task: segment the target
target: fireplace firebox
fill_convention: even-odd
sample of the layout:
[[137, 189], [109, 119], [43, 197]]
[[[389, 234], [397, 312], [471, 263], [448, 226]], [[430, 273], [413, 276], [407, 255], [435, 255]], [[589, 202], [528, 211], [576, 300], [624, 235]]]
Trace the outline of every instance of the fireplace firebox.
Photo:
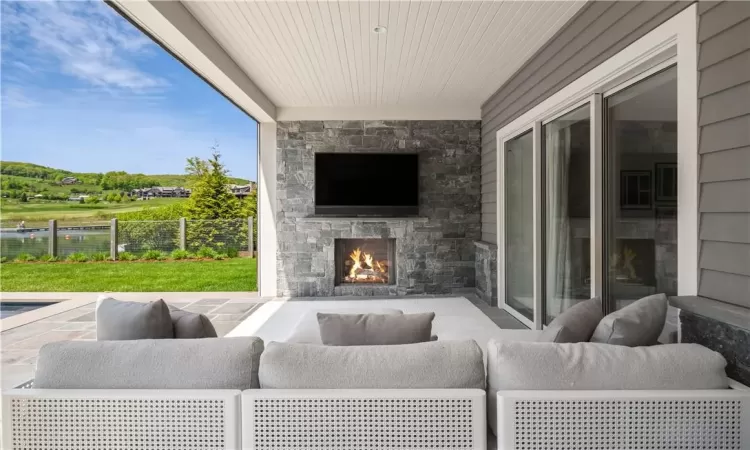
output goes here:
[[395, 239], [376, 238], [374, 239], [335, 239], [335, 247], [336, 285], [351, 284], [396, 284]]

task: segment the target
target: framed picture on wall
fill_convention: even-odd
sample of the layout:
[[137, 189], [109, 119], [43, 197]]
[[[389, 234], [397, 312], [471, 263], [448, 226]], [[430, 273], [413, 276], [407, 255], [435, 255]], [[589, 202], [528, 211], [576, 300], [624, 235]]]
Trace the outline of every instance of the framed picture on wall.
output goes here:
[[677, 203], [677, 163], [655, 163], [655, 198], [656, 202], [665, 203]]
[[620, 205], [622, 209], [639, 210], [652, 209], [652, 175], [651, 171], [634, 171], [624, 170], [620, 172]]

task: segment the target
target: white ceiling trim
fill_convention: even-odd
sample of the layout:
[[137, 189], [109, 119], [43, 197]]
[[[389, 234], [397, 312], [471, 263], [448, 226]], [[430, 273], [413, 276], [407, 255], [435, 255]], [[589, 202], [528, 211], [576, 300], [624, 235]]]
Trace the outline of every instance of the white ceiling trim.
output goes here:
[[176, 1], [142, 1], [110, 0], [111, 4], [143, 29], [161, 44], [167, 48], [182, 61], [259, 122], [274, 122], [277, 113], [275, 105], [268, 97], [247, 75], [182, 4]]
[[481, 110], [480, 106], [450, 105], [438, 105], [433, 107], [425, 106], [403, 106], [395, 105], [387, 106], [378, 106], [325, 107], [277, 107], [277, 121], [324, 120], [481, 120]]

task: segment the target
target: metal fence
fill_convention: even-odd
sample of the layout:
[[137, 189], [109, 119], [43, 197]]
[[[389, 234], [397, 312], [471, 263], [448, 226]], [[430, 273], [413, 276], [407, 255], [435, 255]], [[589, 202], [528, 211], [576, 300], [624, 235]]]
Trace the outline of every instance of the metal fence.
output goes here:
[[229, 255], [233, 253], [251, 256], [255, 255], [254, 218], [245, 219], [193, 220], [184, 219], [160, 221], [112, 221], [73, 225], [51, 220], [47, 227], [16, 229], [7, 228], [0, 230], [0, 256], [12, 261], [25, 254], [33, 258], [49, 255], [62, 259], [68, 258], [72, 253], [81, 253], [88, 256], [97, 255], [101, 257], [105, 254], [107, 259], [117, 259], [118, 254], [125, 252], [140, 256], [150, 251], [158, 251], [168, 254], [178, 249], [184, 250], [194, 253], [210, 251]]

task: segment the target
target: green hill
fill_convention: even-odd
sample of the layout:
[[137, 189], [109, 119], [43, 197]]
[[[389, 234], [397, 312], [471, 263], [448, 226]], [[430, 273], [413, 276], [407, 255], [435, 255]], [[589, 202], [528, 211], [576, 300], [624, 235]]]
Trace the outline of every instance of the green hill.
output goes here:
[[[156, 175], [132, 174], [122, 171], [112, 171], [104, 173], [97, 173], [77, 172], [60, 169], [24, 162], [0, 161], [0, 190], [7, 196], [18, 196], [23, 192], [28, 195], [45, 194], [67, 195], [79, 193], [96, 194], [106, 194], [110, 192], [128, 192], [133, 189], [157, 186], [174, 186], [189, 187], [191, 183], [190, 176], [183, 174], [162, 174]], [[249, 180], [238, 178], [229, 178], [233, 184], [248, 184]], [[63, 184], [63, 180], [68, 177], [74, 177], [77, 181], [73, 184]]]

